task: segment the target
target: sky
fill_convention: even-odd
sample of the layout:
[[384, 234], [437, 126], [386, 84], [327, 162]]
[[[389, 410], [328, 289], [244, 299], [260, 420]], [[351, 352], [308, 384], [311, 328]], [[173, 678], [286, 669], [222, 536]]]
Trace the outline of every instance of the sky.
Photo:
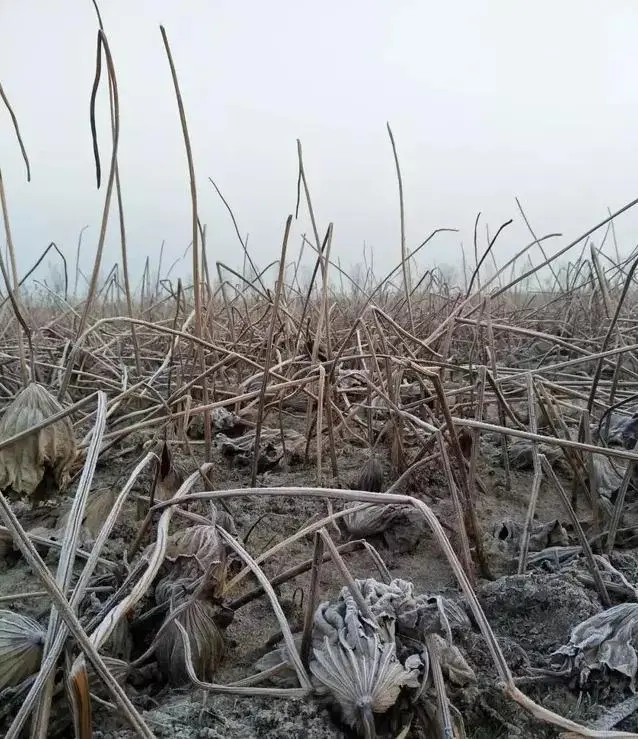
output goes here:
[[[638, 18], [634, 0], [535, 0], [392, 0], [279, 0], [234, 2], [230, 0], [103, 0], [101, 10], [117, 74], [121, 119], [119, 159], [131, 274], [139, 282], [147, 255], [155, 272], [164, 241], [163, 274], [176, 259], [173, 276], [190, 274], [191, 207], [188, 172], [178, 112], [159, 25], [165, 26], [178, 73], [194, 155], [201, 220], [207, 227], [209, 261], [242, 267], [241, 249], [228, 214], [208, 179], [213, 178], [231, 206], [254, 259], [262, 267], [279, 257], [285, 220], [296, 209], [297, 139], [302, 141], [305, 165], [320, 233], [334, 223], [332, 254], [344, 267], [362, 261], [364, 244], [379, 276], [400, 260], [399, 201], [395, 168], [386, 122], [392, 126], [403, 174], [407, 247], [414, 248], [437, 227], [459, 231], [437, 235], [417, 257], [420, 268], [442, 265], [461, 266], [462, 248], [471, 262], [474, 220], [480, 210], [479, 250], [504, 221], [514, 219], [494, 248], [499, 265], [532, 240], [514, 200], [518, 197], [536, 234], [562, 233], [544, 247], [551, 254], [638, 195], [638, 87], [636, 83]], [[16, 114], [31, 164], [32, 180], [29, 184], [8, 113], [0, 105], [0, 161], [20, 271], [25, 273], [52, 240], [64, 251], [73, 272], [78, 234], [85, 225], [81, 267], [89, 270], [97, 244], [106, 189], [96, 189], [88, 105], [94, 76], [97, 22], [91, 0], [25, 0], [0, 4], [0, 80]], [[616, 229], [620, 254], [629, 254], [638, 241], [638, 208], [617, 220]], [[102, 85], [97, 115], [105, 180], [111, 150], [106, 87]], [[113, 206], [103, 261], [105, 270], [121, 258], [117, 211]], [[303, 234], [311, 230], [303, 207], [289, 241], [289, 260], [297, 255]]]

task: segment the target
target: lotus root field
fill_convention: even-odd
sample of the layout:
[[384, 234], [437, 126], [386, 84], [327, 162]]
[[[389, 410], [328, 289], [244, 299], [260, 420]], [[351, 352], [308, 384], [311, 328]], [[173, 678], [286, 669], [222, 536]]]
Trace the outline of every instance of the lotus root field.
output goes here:
[[[331, 255], [333, 226], [313, 211], [311, 168], [298, 144], [299, 183], [296, 213], [283, 214], [281, 253], [274, 267], [259, 266], [237, 230], [243, 270], [216, 261], [200, 219], [188, 127], [167, 34], [161, 28], [187, 160], [184, 195], [193, 204], [189, 278], [166, 274], [157, 258], [148, 259], [140, 290], [131, 288], [125, 237], [118, 262], [109, 271], [104, 249], [107, 225], [124, 233], [118, 161], [119, 107], [115, 70], [104, 30], [98, 34], [98, 63], [91, 115], [97, 182], [103, 201], [102, 229], [89, 248], [95, 261], [84, 283], [66, 269], [58, 288], [38, 292], [18, 269], [11, 231], [11, 191], [0, 175], [0, 199], [5, 238], [0, 260], [0, 734], [8, 739], [241, 738], [439, 738], [638, 737], [638, 472], [638, 302], [635, 281], [638, 254], [612, 260], [601, 247], [627, 205], [533, 264], [530, 259], [550, 237], [532, 232], [513, 258], [500, 266], [489, 261], [504, 224], [454, 282], [439, 269], [418, 270], [414, 257], [439, 233], [435, 231], [415, 249], [406, 243], [400, 158], [389, 126], [389, 147], [396, 169], [401, 217], [395, 270], [380, 276], [370, 267], [355, 279]], [[111, 130], [96, 136], [95, 100], [98, 93], [111, 103]], [[30, 172], [16, 112], [0, 86], [12, 136]], [[290, 232], [302, 216], [311, 226], [299, 244]], [[302, 279], [302, 254], [312, 268]]]

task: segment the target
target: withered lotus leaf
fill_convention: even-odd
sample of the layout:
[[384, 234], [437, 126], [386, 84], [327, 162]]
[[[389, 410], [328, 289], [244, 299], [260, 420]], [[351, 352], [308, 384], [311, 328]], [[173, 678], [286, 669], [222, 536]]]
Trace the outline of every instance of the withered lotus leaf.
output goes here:
[[593, 671], [612, 670], [629, 677], [631, 692], [636, 693], [636, 676], [638, 672], [638, 604], [629, 602], [617, 605], [595, 614], [575, 626], [572, 630], [569, 642], [554, 652], [550, 658], [551, 667], [558, 671], [572, 670], [580, 672], [581, 687], [587, 681]]
[[[388, 504], [371, 504], [365, 508], [348, 513], [343, 517], [344, 525], [349, 535], [353, 538], [363, 538], [375, 536], [382, 533], [392, 526], [402, 507], [398, 505]], [[355, 509], [359, 504], [352, 504], [345, 507]]]
[[[124, 660], [108, 656], [102, 656], [103, 661], [112, 676], [120, 686], [124, 686], [129, 676], [131, 669], [129, 664]], [[106, 699], [110, 697], [109, 692], [101, 679], [96, 673], [90, 661], [87, 665], [87, 674], [91, 691], [99, 697]]]
[[378, 633], [369, 633], [354, 644], [346, 638], [333, 643], [325, 636], [321, 647], [313, 649], [314, 658], [310, 663], [311, 672], [323, 690], [329, 692], [340, 706], [344, 721], [352, 727], [362, 726], [370, 729], [373, 725], [372, 713], [385, 713], [395, 704], [403, 687], [418, 687], [418, 663], [402, 665], [396, 655], [396, 646], [394, 642], [381, 643]]
[[[69, 471], [76, 454], [76, 446], [71, 421], [66, 417], [0, 450], [0, 490], [31, 497], [35, 500], [43, 500], [64, 489], [68, 482]], [[42, 384], [32, 382], [18, 394], [6, 410], [0, 421], [0, 441], [8, 439], [41, 423], [64, 409]]]
[[[312, 655], [309, 665], [316, 693], [339, 709], [343, 721], [369, 739], [376, 736], [375, 715], [393, 710], [401, 693], [422, 689], [428, 679], [429, 663], [427, 656], [426, 639], [431, 636], [436, 644], [444, 677], [451, 684], [463, 686], [476, 681], [476, 677], [460, 650], [452, 643], [453, 631], [469, 631], [471, 624], [463, 606], [452, 599], [439, 595], [417, 594], [411, 581], [396, 579], [386, 583], [369, 578], [355, 581], [355, 585], [368, 611], [363, 613], [349, 586], [344, 586], [336, 599], [320, 603], [315, 612], [312, 636]], [[278, 668], [271, 682], [284, 687], [292, 687], [296, 681], [287, 647], [281, 646], [262, 657], [255, 666], [259, 672]], [[298, 635], [296, 643], [300, 644], [302, 635]]]
[[168, 539], [166, 553], [166, 561], [170, 563], [173, 579], [184, 578], [194, 579], [206, 574], [209, 590], [217, 591], [223, 585], [226, 562], [226, 548], [214, 525], [198, 524], [175, 532]]
[[6, 609], [0, 609], [0, 691], [8, 686], [15, 686], [23, 680], [38, 671], [42, 657], [43, 647], [46, 635], [41, 625], [31, 618]]
[[318, 692], [326, 694], [339, 706], [344, 721], [367, 736], [375, 736], [373, 714], [387, 712], [396, 702], [403, 688], [416, 688], [419, 684], [419, 675], [423, 665], [418, 655], [412, 655], [402, 663], [398, 658], [395, 639], [395, 615], [385, 602], [378, 611], [374, 607], [384, 594], [383, 583], [371, 581], [356, 581], [365, 602], [371, 606], [372, 621], [362, 613], [348, 587], [344, 587], [336, 600], [320, 604], [315, 613], [313, 640], [313, 658], [308, 665], [317, 684]]
[[358, 490], [374, 492], [382, 492], [384, 485], [384, 469], [376, 456], [372, 455], [363, 466], [360, 472], [356, 486]]
[[[176, 623], [178, 620], [189, 638], [192, 664], [196, 675], [201, 681], [211, 681], [224, 653], [224, 640], [221, 631], [214, 620], [215, 608], [204, 600], [194, 599], [184, 605], [175, 605], [167, 617], [168, 624], [162, 629], [156, 642], [155, 655], [161, 671], [165, 678], [175, 685], [186, 684], [189, 680], [182, 634]], [[177, 608], [180, 612], [175, 615]]]
[[0, 530], [0, 560], [5, 558], [12, 549], [13, 547], [13, 538], [10, 532], [5, 530]]

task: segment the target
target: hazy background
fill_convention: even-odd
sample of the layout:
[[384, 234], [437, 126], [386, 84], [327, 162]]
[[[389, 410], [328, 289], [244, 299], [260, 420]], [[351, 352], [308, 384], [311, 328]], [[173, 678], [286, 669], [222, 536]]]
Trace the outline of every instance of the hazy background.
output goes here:
[[[131, 269], [137, 282], [147, 254], [155, 262], [165, 239], [165, 265], [182, 256], [191, 239], [189, 183], [178, 113], [158, 24], [165, 25], [175, 59], [189, 123], [199, 189], [201, 220], [207, 224], [210, 258], [241, 266], [241, 252], [227, 214], [207, 178], [211, 175], [231, 204], [253, 256], [262, 266], [278, 256], [285, 219], [295, 208], [297, 170], [296, 139], [300, 137], [320, 230], [335, 222], [333, 253], [345, 265], [360, 261], [364, 243], [373, 250], [378, 275], [399, 260], [399, 209], [393, 157], [385, 126], [389, 120], [396, 139], [404, 177], [408, 245], [413, 248], [436, 227], [459, 228], [460, 234], [440, 236], [418, 256], [420, 265], [460, 264], [461, 242], [471, 254], [473, 222], [479, 209], [492, 233], [511, 216], [516, 220], [500, 240], [496, 257], [502, 262], [531, 240], [513, 200], [518, 195], [538, 235], [558, 230], [565, 236], [546, 245], [551, 253], [638, 195], [636, 139], [638, 135], [638, 10], [634, 0], [593, 1], [577, 0], [459, 0], [446, 2], [422, 0], [231, 1], [104, 0], [101, 8], [117, 71], [121, 113], [120, 164]], [[89, 123], [89, 101], [94, 72], [97, 23], [90, 0], [25, 0], [0, 4], [0, 79], [17, 115], [33, 168], [29, 185], [7, 111], [0, 107], [0, 157], [21, 271], [25, 271], [52, 239], [63, 249], [73, 267], [78, 231], [88, 223], [82, 267], [88, 269], [98, 236], [104, 190], [96, 191]], [[620, 251], [629, 254], [638, 239], [638, 210], [616, 222]], [[101, 91], [99, 130], [104, 177], [108, 169], [110, 142], [105, 85]], [[117, 215], [113, 207], [104, 262], [105, 269], [120, 257]], [[291, 258], [308, 226], [305, 211], [295, 226]], [[177, 271], [186, 275], [190, 269], [188, 257]]]

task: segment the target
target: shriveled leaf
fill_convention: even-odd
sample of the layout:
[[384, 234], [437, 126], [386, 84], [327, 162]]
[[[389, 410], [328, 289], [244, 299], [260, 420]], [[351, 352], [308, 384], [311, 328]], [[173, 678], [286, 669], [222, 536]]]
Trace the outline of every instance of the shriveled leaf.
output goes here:
[[458, 648], [436, 633], [431, 635], [437, 644], [439, 658], [443, 675], [456, 685], [463, 686], [476, 682], [476, 676], [473, 670], [469, 665]]
[[[566, 530], [558, 519], [548, 522], [533, 522], [530, 528], [529, 545], [529, 551], [540, 551], [548, 547], [559, 546], [568, 546], [569, 538]], [[503, 544], [510, 552], [515, 553], [519, 551], [524, 529], [523, 523], [512, 519], [505, 519], [495, 524], [492, 529], [492, 536]]]
[[[155, 655], [162, 674], [173, 684], [183, 684], [188, 682], [188, 675], [185, 660], [184, 645], [180, 631], [175, 621], [178, 620], [185, 630], [189, 640], [192, 660], [196, 675], [200, 680], [211, 681], [224, 654], [224, 641], [222, 633], [215, 620], [215, 608], [203, 600], [195, 599], [188, 602], [183, 609], [177, 603], [167, 617], [168, 625], [160, 634], [155, 647]], [[179, 609], [179, 614], [173, 619], [175, 609]]]
[[[43, 500], [63, 490], [68, 483], [70, 469], [76, 455], [76, 445], [71, 421], [66, 417], [1, 450], [0, 451], [0, 490], [18, 495], [31, 497], [35, 501]], [[40, 423], [63, 410], [61, 404], [39, 383], [32, 382], [17, 395], [0, 420], [0, 441], [5, 440]]]
[[600, 454], [593, 454], [593, 460], [594, 470], [599, 494], [607, 498], [611, 498], [618, 490], [622, 482], [626, 469], [626, 463], [622, 460], [613, 460], [606, 455]]
[[[363, 538], [377, 535], [382, 533], [392, 525], [399, 512], [401, 506], [395, 505], [381, 505], [372, 504], [360, 510], [346, 514], [343, 518], [344, 525], [350, 536], [354, 538]], [[353, 504], [347, 507], [354, 508], [357, 504]]]
[[[525, 439], [518, 439], [509, 443], [508, 452], [510, 463], [513, 469], [526, 470], [531, 470], [533, 467], [533, 443]], [[559, 447], [552, 445], [541, 443], [537, 445], [539, 453], [544, 455], [552, 465], [562, 458], [563, 454]]]
[[10, 532], [4, 530], [0, 530], [0, 560], [5, 558], [13, 549], [13, 538]]
[[627, 676], [630, 680], [631, 689], [635, 692], [635, 680], [638, 667], [638, 656], [636, 650], [638, 643], [638, 603], [624, 603], [592, 616], [579, 624], [572, 630], [569, 643], [555, 651], [551, 657], [552, 663], [561, 669], [565, 669], [566, 665], [579, 671], [584, 683], [592, 670], [601, 670], [604, 666]]
[[356, 489], [365, 491], [376, 492], [381, 492], [384, 487], [384, 469], [376, 456], [372, 455], [363, 466], [360, 472], [356, 485]]
[[169, 444], [163, 442], [159, 451], [160, 463], [160, 468], [155, 491], [155, 496], [156, 500], [168, 500], [175, 494], [186, 478], [189, 471], [188, 466], [183, 461], [176, 458], [171, 451]]
[[[366, 736], [375, 737], [374, 714], [387, 712], [394, 707], [401, 691], [422, 689], [428, 676], [429, 662], [424, 642], [427, 634], [436, 636], [444, 676], [455, 685], [465, 685], [477, 679], [460, 651], [451, 642], [454, 629], [467, 630], [472, 627], [462, 604], [440, 595], [415, 594], [413, 583], [398, 578], [386, 584], [371, 578], [354, 582], [368, 610], [364, 614], [349, 587], [343, 587], [336, 599], [321, 603], [315, 611], [312, 638], [312, 657], [309, 664], [316, 692], [337, 705], [345, 722]], [[286, 686], [292, 685], [295, 678], [287, 648], [284, 644], [261, 658], [255, 667], [259, 672], [277, 668], [272, 682]]]
[[357, 580], [357, 584], [365, 600], [378, 620], [385, 622], [390, 619], [396, 622], [396, 629], [398, 633], [421, 641], [427, 633], [441, 633], [451, 638], [451, 629], [467, 630], [471, 625], [465, 610], [456, 602], [440, 595], [416, 594], [412, 582], [395, 577], [389, 584], [379, 582], [372, 578]]
[[[275, 468], [285, 457], [288, 464], [292, 465], [300, 463], [304, 460], [306, 439], [304, 435], [291, 428], [284, 428], [283, 437], [283, 443], [280, 430], [264, 427], [261, 432], [259, 450], [258, 469], [261, 473]], [[216, 435], [216, 442], [219, 446], [223, 455], [231, 460], [233, 464], [242, 467], [251, 467], [253, 462], [255, 445], [255, 430], [251, 429], [241, 436], [232, 438], [222, 433]]]
[[41, 661], [46, 633], [40, 624], [28, 617], [6, 609], [0, 609], [0, 691], [8, 686], [16, 685], [26, 678], [38, 671]]
[[[412, 551], [427, 533], [427, 524], [423, 521], [423, 517], [411, 506], [401, 505], [381, 505], [371, 504], [365, 508], [346, 514], [343, 518], [343, 526], [350, 539], [369, 538], [380, 536], [384, 544], [395, 554], [403, 553]], [[357, 504], [346, 506], [354, 508]]]
[[224, 567], [226, 551], [225, 546], [214, 525], [201, 524], [192, 526], [177, 532], [169, 538], [166, 551], [166, 559], [174, 564], [176, 569], [179, 569], [182, 574], [192, 571], [191, 563], [196, 562], [196, 573], [202, 574], [207, 572], [213, 567], [221, 573]]
[[133, 641], [128, 620], [126, 617], [119, 620], [112, 633], [103, 648], [108, 652], [110, 659], [127, 662], [131, 657], [133, 646]]
[[[236, 434], [240, 433], [246, 429], [246, 424], [244, 420], [226, 408], [221, 407], [213, 409], [210, 413], [211, 428], [214, 433]], [[204, 439], [204, 419], [202, 414], [198, 414], [192, 418], [188, 428], [188, 434], [191, 438], [200, 439]]]
[[638, 438], [638, 413], [628, 416], [615, 412], [611, 412], [609, 419], [609, 426], [608, 433], [606, 433], [607, 422], [601, 423], [600, 435], [602, 440], [609, 446], [621, 446], [628, 449], [633, 449]]
[[[214, 523], [209, 524], [199, 524], [176, 531], [168, 538], [165, 559], [157, 579], [158, 584], [163, 581], [175, 583], [186, 581], [194, 584], [204, 575], [206, 579], [206, 595], [213, 597], [222, 589], [225, 581], [227, 564], [227, 550], [215, 527]], [[171, 598], [170, 589], [165, 591], [168, 595], [165, 599], [160, 596], [159, 602]], [[151, 544], [145, 553], [147, 554], [154, 548]], [[156, 591], [156, 600], [159, 595]]]
[[[123, 686], [126, 682], [130, 673], [130, 665], [124, 660], [108, 656], [103, 656], [102, 658], [106, 666], [111, 674], [119, 684]], [[87, 669], [87, 673], [89, 680], [90, 690], [99, 697], [106, 700], [110, 698], [110, 693], [94, 670], [92, 665], [88, 662]]]
[[328, 637], [324, 637], [322, 645], [313, 649], [314, 658], [309, 665], [313, 675], [325, 692], [329, 692], [340, 706], [344, 721], [352, 727], [360, 725], [370, 713], [384, 713], [395, 704], [402, 688], [406, 686], [415, 688], [419, 686], [418, 669], [406, 669], [397, 659], [395, 642], [381, 644], [377, 632], [362, 638], [355, 648], [346, 641], [331, 643]]

